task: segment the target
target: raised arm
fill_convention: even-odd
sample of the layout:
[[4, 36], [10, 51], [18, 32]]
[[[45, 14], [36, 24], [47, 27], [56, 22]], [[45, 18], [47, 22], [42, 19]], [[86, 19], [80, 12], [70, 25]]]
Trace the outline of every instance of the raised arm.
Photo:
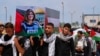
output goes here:
[[16, 47], [19, 53], [21, 53], [21, 55], [23, 55], [25, 50], [23, 49], [25, 48], [22, 48], [18, 41], [18, 38], [15, 38], [14, 41]]

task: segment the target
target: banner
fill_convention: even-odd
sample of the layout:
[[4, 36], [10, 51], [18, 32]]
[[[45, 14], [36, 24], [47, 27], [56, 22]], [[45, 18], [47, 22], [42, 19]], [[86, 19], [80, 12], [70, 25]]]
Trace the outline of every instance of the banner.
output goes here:
[[42, 27], [43, 25], [44, 27], [45, 21], [45, 17], [46, 19], [45, 12], [44, 8], [40, 7], [30, 6], [17, 6], [16, 10], [16, 14], [15, 25], [15, 33], [17, 33], [21, 32], [22, 28], [21, 27], [21, 23], [24, 21], [25, 17], [25, 13], [27, 9], [32, 9], [34, 11], [35, 15], [35, 21], [38, 21]]

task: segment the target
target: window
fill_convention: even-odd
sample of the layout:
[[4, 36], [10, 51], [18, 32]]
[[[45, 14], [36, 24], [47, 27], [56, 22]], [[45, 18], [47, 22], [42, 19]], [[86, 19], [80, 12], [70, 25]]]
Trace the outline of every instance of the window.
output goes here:
[[90, 20], [90, 23], [96, 23], [96, 20], [92, 20], [94, 19]]

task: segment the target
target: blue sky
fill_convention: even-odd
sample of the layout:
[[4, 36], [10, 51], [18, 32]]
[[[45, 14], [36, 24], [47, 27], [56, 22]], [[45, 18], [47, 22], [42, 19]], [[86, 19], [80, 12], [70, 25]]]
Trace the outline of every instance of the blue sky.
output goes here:
[[[86, 14], [90, 14], [93, 13], [93, 7], [95, 7], [94, 12], [95, 10], [95, 14], [100, 14], [100, 0], [4, 0], [0, 0], [0, 22], [1, 20], [4, 24], [6, 22], [6, 18], [5, 15], [6, 17], [5, 7], [7, 7], [7, 23], [9, 20], [9, 18], [11, 15], [14, 23], [15, 17], [15, 11], [17, 6], [35, 6], [46, 7], [60, 11], [60, 22], [65, 22], [65, 23], [69, 22], [70, 24], [71, 20], [71, 13], [73, 13], [73, 21], [72, 19], [73, 22], [78, 21], [80, 24], [82, 22], [82, 18], [81, 17], [82, 13]], [[62, 1], [64, 2], [64, 18], [62, 18]]]

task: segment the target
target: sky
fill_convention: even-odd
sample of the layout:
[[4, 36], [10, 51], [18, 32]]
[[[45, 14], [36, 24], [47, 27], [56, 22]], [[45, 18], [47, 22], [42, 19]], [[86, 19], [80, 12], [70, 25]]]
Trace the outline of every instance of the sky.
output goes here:
[[[15, 21], [16, 7], [19, 6], [37, 6], [50, 8], [56, 10], [58, 10], [60, 13], [60, 21], [59, 19], [60, 22], [69, 23], [78, 21], [80, 24], [82, 21], [82, 14], [93, 14], [93, 7], [94, 9], [94, 13], [96, 14], [100, 14], [100, 0], [0, 0], [0, 22], [5, 23], [5, 22], [9, 22], [10, 15], [12, 17], [13, 21], [12, 20], [13, 24]], [[62, 1], [64, 5], [64, 19], [63, 16], [63, 10]], [[6, 18], [6, 11], [5, 6], [7, 9], [7, 21]]]

